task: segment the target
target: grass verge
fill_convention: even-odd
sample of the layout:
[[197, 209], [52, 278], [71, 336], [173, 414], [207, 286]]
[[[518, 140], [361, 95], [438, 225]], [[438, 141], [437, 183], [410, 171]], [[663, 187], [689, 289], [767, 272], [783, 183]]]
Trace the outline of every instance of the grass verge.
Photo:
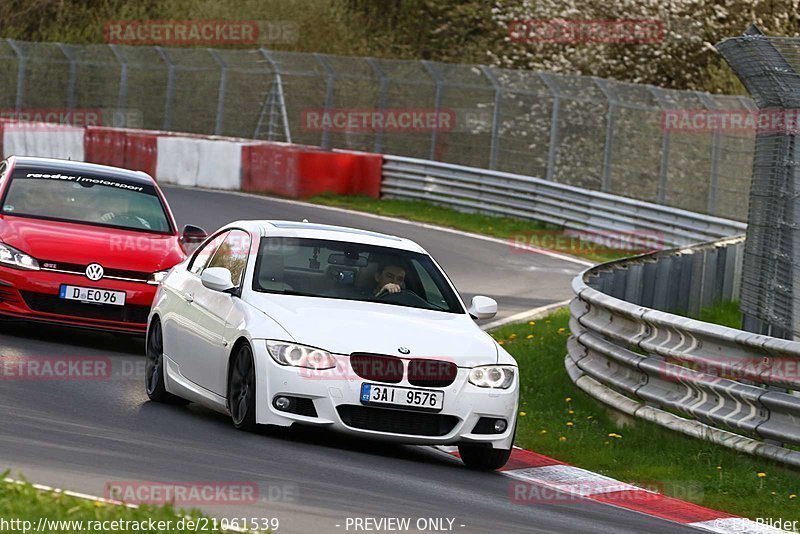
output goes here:
[[738, 301], [720, 303], [702, 309], [697, 316], [692, 316], [692, 318], [702, 321], [738, 329], [742, 328], [742, 314], [740, 310]]
[[569, 334], [567, 309], [562, 309], [540, 320], [502, 327], [491, 334], [517, 359], [520, 369], [521, 399], [516, 445], [625, 481], [660, 489], [663, 493], [712, 508], [752, 518], [767, 517], [800, 521], [800, 471], [679, 434], [645, 421], [636, 421], [624, 428], [618, 428], [608, 411], [572, 383], [564, 369], [565, 343]]
[[380, 199], [364, 196], [349, 196], [330, 194], [324, 194], [307, 199], [312, 203], [345, 208], [353, 210], [416, 221], [509, 240], [509, 247], [513, 244], [516, 238], [524, 239], [521, 243], [565, 254], [581, 257], [598, 263], [630, 256], [644, 251], [615, 250], [601, 244], [592, 243], [567, 234], [559, 228], [534, 221], [516, 218], [464, 212], [424, 201], [397, 199]]
[[[214, 521], [196, 510], [184, 514], [168, 506], [161, 507], [145, 506], [134, 508], [101, 503], [52, 492], [38, 490], [27, 482], [17, 483], [0, 480], [0, 530], [4, 532], [32, 532], [36, 530], [56, 534], [70, 534], [84, 532], [161, 532], [178, 533], [201, 532], [224, 533]], [[7, 472], [0, 477], [4, 479], [8, 476]]]

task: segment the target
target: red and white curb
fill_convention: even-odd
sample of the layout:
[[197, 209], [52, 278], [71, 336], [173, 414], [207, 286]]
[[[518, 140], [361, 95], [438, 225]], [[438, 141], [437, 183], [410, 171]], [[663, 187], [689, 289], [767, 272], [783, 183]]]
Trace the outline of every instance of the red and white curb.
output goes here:
[[[581, 468], [575, 467], [534, 452], [514, 447], [509, 461], [499, 472], [508, 477], [539, 488], [534, 493], [538, 498], [535, 502], [543, 503], [548, 500], [555, 504], [563, 503], [565, 494], [570, 501], [583, 499], [637, 512], [710, 532], [721, 533], [757, 533], [770, 534], [788, 532], [749, 519], [714, 510], [613, 479]], [[457, 446], [438, 446], [434, 448], [451, 456], [458, 457]], [[509, 498], [522, 503], [526, 502], [525, 497], [516, 500], [514, 493], [516, 489], [510, 485]], [[559, 494], [562, 498], [556, 498], [553, 494]], [[549, 490], [548, 496], [542, 489]]]

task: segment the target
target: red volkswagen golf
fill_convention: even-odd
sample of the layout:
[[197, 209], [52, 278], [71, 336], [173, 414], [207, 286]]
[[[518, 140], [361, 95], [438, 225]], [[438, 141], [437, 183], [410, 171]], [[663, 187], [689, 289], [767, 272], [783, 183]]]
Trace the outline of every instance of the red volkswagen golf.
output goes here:
[[158, 284], [169, 269], [183, 260], [189, 247], [205, 239], [205, 231], [189, 224], [179, 236], [174, 218], [162, 193], [153, 179], [144, 173], [100, 165], [54, 159], [12, 156], [0, 164], [0, 316], [127, 333], [144, 334], [149, 310]]

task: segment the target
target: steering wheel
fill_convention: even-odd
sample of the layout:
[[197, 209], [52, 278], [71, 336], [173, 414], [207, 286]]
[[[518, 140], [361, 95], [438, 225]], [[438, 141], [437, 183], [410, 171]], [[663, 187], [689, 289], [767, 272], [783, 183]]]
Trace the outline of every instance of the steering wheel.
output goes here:
[[114, 225], [127, 226], [131, 226], [139, 228], [149, 228], [147, 221], [137, 216], [132, 215], [128, 214], [122, 214], [118, 215], [114, 215], [107, 221], [116, 224]]
[[396, 293], [390, 293], [386, 292], [375, 298], [381, 301], [414, 307], [429, 309], [440, 309], [432, 305], [411, 290], [405, 289], [401, 289], [401, 291]]

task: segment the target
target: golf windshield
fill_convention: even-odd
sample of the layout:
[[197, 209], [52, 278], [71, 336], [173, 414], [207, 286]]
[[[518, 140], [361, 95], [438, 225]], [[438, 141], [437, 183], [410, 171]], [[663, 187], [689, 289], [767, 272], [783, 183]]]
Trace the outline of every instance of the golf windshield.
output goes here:
[[442, 272], [428, 255], [400, 249], [339, 241], [301, 238], [270, 237], [261, 239], [252, 288], [258, 291], [282, 294], [376, 302], [453, 313], [463, 313], [463, 309]]
[[60, 172], [49, 172], [31, 169], [15, 169], [2, 202], [2, 215], [28, 217], [95, 225], [157, 233], [170, 233], [172, 229], [161, 199], [153, 185], [136, 181], [128, 181], [115, 177], [90, 176]]

